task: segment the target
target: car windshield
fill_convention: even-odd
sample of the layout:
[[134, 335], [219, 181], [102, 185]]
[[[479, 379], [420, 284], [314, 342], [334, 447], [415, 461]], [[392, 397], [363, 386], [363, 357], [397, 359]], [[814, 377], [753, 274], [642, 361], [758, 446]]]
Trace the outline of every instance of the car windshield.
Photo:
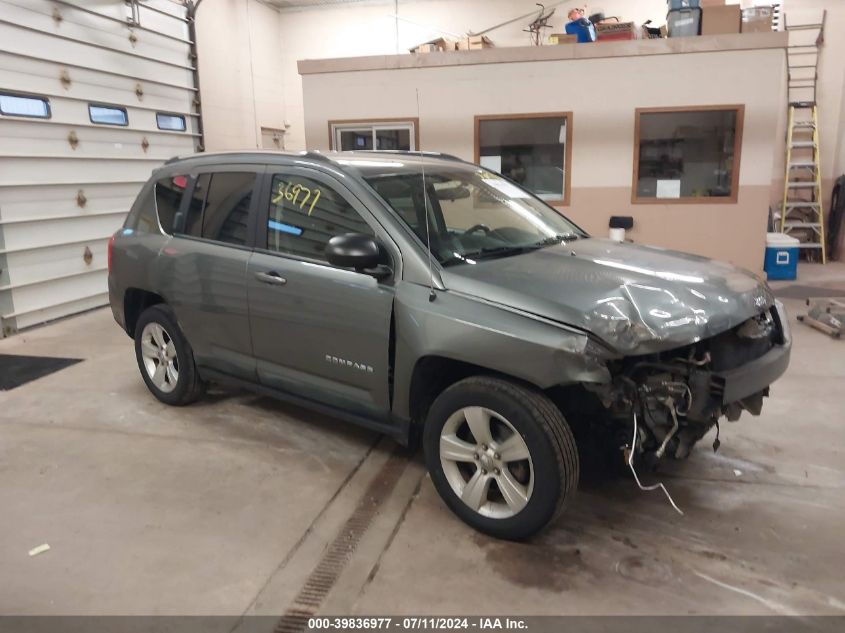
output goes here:
[[429, 242], [432, 254], [442, 265], [473, 264], [480, 260], [510, 256], [583, 237], [587, 235], [545, 203], [499, 175], [477, 167], [471, 168], [461, 165], [447, 167], [426, 165], [423, 189], [422, 171], [416, 169], [371, 171], [364, 174], [364, 179], [417, 235], [423, 243]]

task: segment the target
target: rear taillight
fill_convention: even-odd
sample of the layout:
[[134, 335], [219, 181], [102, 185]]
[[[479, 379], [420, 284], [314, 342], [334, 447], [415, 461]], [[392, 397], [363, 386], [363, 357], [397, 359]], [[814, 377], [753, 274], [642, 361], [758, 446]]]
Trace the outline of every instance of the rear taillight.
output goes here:
[[115, 239], [115, 235], [112, 235], [108, 241], [107, 252], [107, 258], [108, 270], [110, 274], [112, 266], [113, 248]]

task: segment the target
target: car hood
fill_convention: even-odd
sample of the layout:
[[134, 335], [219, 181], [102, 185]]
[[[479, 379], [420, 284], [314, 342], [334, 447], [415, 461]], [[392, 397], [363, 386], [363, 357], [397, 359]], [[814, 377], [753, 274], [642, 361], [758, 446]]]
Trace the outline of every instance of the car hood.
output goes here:
[[752, 272], [702, 257], [649, 246], [642, 246], [596, 238], [584, 238], [576, 241], [535, 250], [523, 254], [445, 268], [441, 277], [446, 288], [589, 331], [619, 353], [629, 355], [652, 353], [691, 343], [716, 335], [746, 320], [772, 305], [774, 300], [768, 286]]

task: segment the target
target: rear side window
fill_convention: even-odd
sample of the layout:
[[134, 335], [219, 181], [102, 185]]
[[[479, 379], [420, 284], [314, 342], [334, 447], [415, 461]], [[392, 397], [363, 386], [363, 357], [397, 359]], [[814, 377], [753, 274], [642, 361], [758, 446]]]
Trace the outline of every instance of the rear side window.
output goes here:
[[38, 118], [50, 118], [51, 114], [48, 100], [40, 97], [4, 93], [0, 93], [0, 114], [11, 116], [16, 116]]
[[163, 230], [169, 234], [173, 233], [175, 216], [179, 209], [187, 184], [187, 177], [183, 175], [177, 175], [157, 180], [155, 188], [155, 199], [159, 222]]
[[252, 172], [219, 172], [212, 174], [203, 174], [198, 177], [187, 214], [184, 231], [186, 235], [237, 245], [246, 245], [249, 214], [256, 174]]
[[180, 232], [185, 235], [196, 237], [201, 237], [203, 212], [211, 178], [211, 174], [201, 174], [197, 179], [187, 211], [184, 226]]
[[216, 173], [212, 175], [211, 182], [206, 200], [202, 224], [202, 238], [245, 246], [247, 239], [247, 228], [248, 216], [256, 174], [243, 172], [232, 173]]

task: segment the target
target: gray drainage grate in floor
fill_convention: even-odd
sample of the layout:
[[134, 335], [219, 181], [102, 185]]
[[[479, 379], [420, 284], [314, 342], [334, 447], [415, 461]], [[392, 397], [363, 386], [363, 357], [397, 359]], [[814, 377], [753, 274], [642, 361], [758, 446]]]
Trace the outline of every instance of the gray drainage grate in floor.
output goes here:
[[275, 633], [299, 633], [306, 630], [309, 618], [314, 617], [358, 546], [361, 539], [369, 527], [378, 510], [390, 495], [406, 466], [409, 458], [397, 447], [369, 484], [357, 506], [308, 577], [292, 605], [282, 616], [275, 628]]

